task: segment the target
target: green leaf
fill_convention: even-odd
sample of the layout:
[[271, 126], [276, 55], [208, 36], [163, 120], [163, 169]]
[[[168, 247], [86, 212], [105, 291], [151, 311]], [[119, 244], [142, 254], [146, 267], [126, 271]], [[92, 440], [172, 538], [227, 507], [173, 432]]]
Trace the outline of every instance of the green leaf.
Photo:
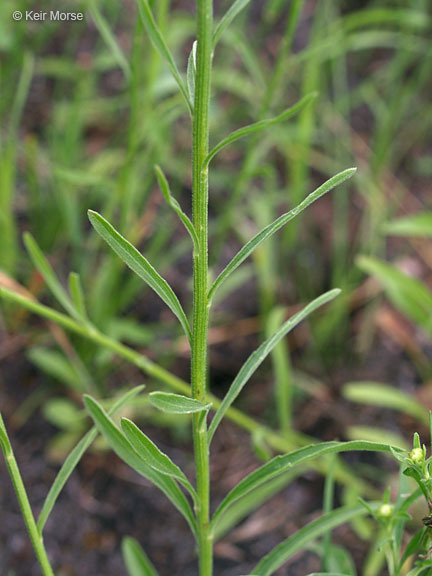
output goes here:
[[103, 409], [94, 399], [89, 396], [84, 396], [84, 400], [86, 407], [99, 430], [108, 442], [116, 454], [133, 469], [156, 485], [169, 499], [185, 518], [194, 534], [196, 534], [196, 525], [192, 510], [188, 501], [173, 478], [159, 472], [150, 466], [135, 450], [120, 430], [111, 420]]
[[178, 318], [190, 342], [191, 340], [191, 330], [186, 316], [176, 295], [165, 279], [161, 277], [158, 273], [148, 261], [133, 245], [117, 232], [113, 226], [99, 214], [90, 210], [89, 213], [89, 218], [94, 228], [113, 250], [125, 263], [130, 268], [152, 288]]
[[61, 430], [79, 430], [82, 426], [85, 415], [83, 411], [79, 409], [73, 401], [67, 398], [50, 398], [44, 402], [42, 409], [44, 417], [47, 421]]
[[375, 382], [349, 382], [343, 388], [343, 394], [345, 398], [351, 401], [396, 410], [403, 413], [408, 414], [417, 419], [424, 424], [428, 424], [429, 420], [427, 409], [410, 395], [402, 391], [387, 385]]
[[72, 272], [69, 275], [69, 290], [75, 310], [78, 312], [83, 322], [88, 322], [88, 317], [86, 309], [84, 295], [79, 274]]
[[341, 292], [337, 288], [318, 297], [289, 319], [268, 339], [256, 350], [251, 354], [238, 373], [217, 411], [209, 427], [209, 439], [211, 441], [218, 426], [226, 412], [240, 393], [247, 382], [277, 344], [293, 329], [310, 314], [323, 305], [334, 299]]
[[[362, 505], [355, 507], [343, 507], [326, 514], [305, 526], [279, 545], [262, 559], [253, 571], [254, 576], [270, 576], [291, 557], [311, 541], [319, 537], [324, 535], [329, 531], [358, 517], [365, 515], [367, 511]], [[374, 509], [378, 509], [379, 503], [372, 504]]]
[[214, 147], [206, 157], [203, 163], [203, 169], [207, 169], [211, 161], [218, 152], [230, 144], [242, 138], [265, 129], [271, 126], [287, 120], [298, 113], [311, 103], [316, 98], [317, 94], [315, 93], [310, 93], [293, 106], [289, 108], [276, 117], [259, 121], [239, 129], [233, 132]]
[[127, 80], [130, 80], [130, 68], [129, 63], [126, 58], [112, 31], [111, 30], [108, 23], [99, 10], [95, 1], [94, 0], [90, 0], [90, 12], [101, 35], [111, 52], [118, 65], [122, 70]]
[[189, 96], [190, 103], [192, 107], [194, 107], [195, 93], [195, 88], [196, 66], [196, 55], [197, 41], [194, 41], [188, 60], [187, 73], [187, 81]]
[[200, 401], [186, 396], [172, 393], [158, 392], [152, 392], [149, 396], [151, 404], [160, 410], [172, 414], [190, 414], [205, 411], [209, 411], [211, 407], [211, 404], [203, 405]]
[[[52, 485], [45, 500], [37, 522], [38, 529], [41, 534], [51, 512], [63, 488], [84, 454], [97, 437], [97, 430], [94, 425], [78, 443], [65, 460]], [[109, 412], [109, 416], [113, 415], [118, 411], [144, 389], [144, 386], [138, 386], [128, 392], [115, 402]]]
[[406, 546], [400, 565], [403, 566], [409, 557], [413, 555], [418, 553], [422, 548], [422, 544], [425, 538], [426, 533], [427, 529], [424, 527], [417, 531], [411, 539]]
[[282, 491], [288, 484], [305, 472], [301, 466], [296, 469], [290, 470], [266, 483], [237, 501], [229, 508], [217, 524], [214, 531], [214, 542], [218, 541], [234, 527], [278, 493]]
[[370, 257], [362, 256], [357, 259], [358, 266], [365, 272], [375, 277], [383, 287], [394, 306], [429, 333], [432, 334], [432, 292], [420, 281], [405, 274], [393, 266], [380, 260]]
[[68, 316], [27, 297], [6, 288], [0, 286], [0, 298], [4, 298], [6, 300], [14, 303], [42, 317], [46, 318], [55, 322], [69, 330], [85, 335], [86, 335], [86, 328], [80, 323], [73, 320]]
[[376, 442], [383, 442], [400, 448], [408, 451], [411, 445], [401, 436], [398, 433], [392, 432], [387, 429], [380, 427], [375, 427], [368, 425], [366, 426], [348, 426], [345, 430], [346, 438], [350, 440], [364, 440]]
[[259, 245], [270, 237], [298, 215], [314, 202], [340, 184], [352, 177], [356, 171], [356, 168], [351, 168], [339, 173], [325, 182], [317, 189], [305, 198], [298, 206], [281, 216], [262, 230], [243, 246], [217, 278], [210, 289], [208, 296], [210, 302], [214, 294], [219, 287], [250, 255]]
[[348, 551], [344, 548], [334, 544], [330, 544], [325, 561], [325, 565], [330, 574], [342, 574], [346, 576], [356, 576], [356, 569], [352, 557]]
[[58, 351], [37, 346], [30, 349], [28, 355], [32, 363], [36, 365], [41, 370], [58, 381], [61, 382], [73, 390], [81, 392], [84, 391], [85, 387], [77, 371], [71, 362], [63, 353]]
[[168, 182], [160, 167], [156, 165], [155, 170], [159, 185], [165, 200], [178, 216], [188, 232], [192, 240], [196, 254], [199, 254], [199, 240], [194, 225], [186, 214], [182, 210], [180, 205], [176, 199], [172, 196]]
[[[340, 442], [334, 441], [310, 445], [299, 449], [284, 455], [277, 456], [250, 474], [237, 485], [231, 491], [224, 499], [216, 511], [212, 519], [211, 524], [212, 528], [216, 525], [219, 519], [225, 511], [235, 502], [240, 498], [244, 497], [248, 493], [282, 473], [298, 465], [303, 464], [326, 454], [350, 451], [380, 451], [391, 452], [391, 447], [386, 444], [362, 441]], [[399, 448], [393, 448], [396, 453], [402, 452]]]
[[23, 237], [26, 248], [35, 267], [40, 273], [44, 279], [48, 287], [54, 296], [67, 312], [73, 317], [78, 320], [81, 320], [80, 316], [75, 309], [66, 292], [56, 276], [53, 269], [48, 261], [45, 257], [34, 239], [30, 233], [26, 232]]
[[150, 39], [160, 56], [166, 61], [171, 72], [187, 104], [189, 110], [192, 115], [193, 109], [189, 100], [188, 92], [183, 80], [179, 72], [173, 57], [160, 30], [157, 25], [149, 5], [148, 0], [138, 0], [139, 13], [145, 28]]
[[12, 449], [10, 443], [4, 424], [2, 416], [0, 411], [0, 445], [2, 449], [5, 458], [6, 458], [12, 453]]
[[180, 482], [184, 486], [195, 496], [195, 492], [188, 479], [179, 467], [148, 438], [132, 421], [127, 418], [121, 418], [121, 427], [127, 439], [131, 445], [143, 460], [152, 468], [158, 472], [173, 478]]
[[432, 237], [432, 212], [421, 212], [423, 213], [416, 214], [398, 219], [387, 223], [384, 227], [384, 232], [389, 235], [393, 235], [407, 237]]
[[140, 545], [136, 540], [130, 537], [127, 537], [122, 540], [122, 553], [129, 576], [158, 576], [156, 570]]
[[235, 0], [228, 10], [222, 18], [217, 25], [213, 34], [213, 50], [214, 50], [220, 38], [226, 29], [232, 22], [239, 13], [246, 7], [250, 0]]

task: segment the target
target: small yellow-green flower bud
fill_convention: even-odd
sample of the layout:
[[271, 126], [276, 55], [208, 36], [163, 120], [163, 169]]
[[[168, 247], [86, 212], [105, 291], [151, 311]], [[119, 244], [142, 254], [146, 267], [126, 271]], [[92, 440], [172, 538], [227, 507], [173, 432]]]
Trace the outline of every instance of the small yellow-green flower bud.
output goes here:
[[381, 519], [386, 519], [390, 518], [393, 514], [394, 510], [394, 506], [390, 504], [382, 504], [378, 510], [377, 513], [378, 517], [383, 518]]
[[411, 460], [416, 464], [421, 465], [424, 461], [424, 451], [420, 448], [414, 448], [410, 453], [409, 455]]

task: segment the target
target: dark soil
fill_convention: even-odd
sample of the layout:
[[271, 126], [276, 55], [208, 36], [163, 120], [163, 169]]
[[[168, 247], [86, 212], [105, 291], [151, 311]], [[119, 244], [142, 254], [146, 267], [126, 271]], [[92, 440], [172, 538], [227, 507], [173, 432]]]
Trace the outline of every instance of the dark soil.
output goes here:
[[[125, 574], [120, 548], [122, 536], [131, 535], [140, 540], [162, 576], [177, 574], [195, 576], [197, 572], [194, 544], [186, 524], [160, 492], [129, 469], [110, 452], [87, 453], [65, 488], [45, 529], [45, 540], [57, 576], [117, 576]], [[260, 557], [286, 537], [319, 513], [322, 502], [323, 479], [315, 472], [307, 472], [242, 523], [216, 546], [215, 576], [236, 576], [249, 573]], [[369, 408], [350, 408], [339, 396], [335, 385], [326, 399], [312, 399], [299, 403], [295, 416], [296, 429], [323, 439], [342, 438], [344, 425], [359, 423], [386, 425], [391, 429], [404, 428], [403, 433], [409, 436], [416, 424], [406, 419], [397, 419], [389, 412], [383, 414]], [[38, 512], [58, 467], [46, 461], [45, 447], [56, 432], [37, 410], [24, 425], [19, 427], [9, 426], [10, 435], [32, 505]], [[0, 507], [3, 513], [0, 528], [0, 573], [9, 576], [37, 576], [39, 571], [4, 463], [0, 462]], [[215, 442], [212, 461], [213, 497], [216, 503], [246, 474], [258, 465], [247, 435], [229, 423], [224, 423]], [[13, 414], [26, 397], [36, 390], [34, 369], [16, 352], [2, 362], [0, 401], [6, 422], [13, 422]], [[371, 366], [363, 369], [363, 378], [397, 375], [404, 371], [404, 383], [409, 370], [403, 356], [381, 344], [371, 357]], [[311, 553], [301, 553], [278, 574], [301, 576], [320, 568], [317, 556]], [[364, 545], [351, 530], [336, 530], [334, 541], [348, 548], [360, 565], [366, 553]], [[262, 409], [255, 408], [258, 398], [270, 393], [269, 384], [261, 382], [250, 385], [248, 406], [262, 419]], [[152, 428], [151, 436], [168, 454], [175, 440], [167, 430]], [[176, 451], [174, 458], [187, 472], [191, 470], [191, 445]], [[375, 456], [367, 462], [389, 472], [394, 469], [389, 460]], [[349, 462], [355, 468], [363, 458], [350, 455]], [[335, 381], [344, 379], [340, 374]]]

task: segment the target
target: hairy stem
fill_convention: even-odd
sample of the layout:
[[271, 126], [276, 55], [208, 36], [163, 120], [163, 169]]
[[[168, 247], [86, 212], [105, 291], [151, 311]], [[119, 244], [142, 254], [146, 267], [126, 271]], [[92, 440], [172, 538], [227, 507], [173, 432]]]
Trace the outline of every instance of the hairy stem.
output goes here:
[[[209, 113], [211, 78], [212, 52], [213, 0], [197, 0], [197, 39], [195, 97], [192, 125], [193, 137], [192, 171], [193, 221], [199, 241], [199, 251], [194, 251], [193, 292], [193, 334], [191, 346], [191, 384], [193, 397], [202, 402], [206, 402], [208, 308], [207, 296], [208, 286], [208, 168], [203, 166], [209, 147]], [[209, 532], [210, 485], [209, 470], [209, 446], [206, 417], [205, 413], [193, 415], [193, 430], [198, 500], [197, 515], [200, 576], [211, 576], [213, 571], [212, 542]]]

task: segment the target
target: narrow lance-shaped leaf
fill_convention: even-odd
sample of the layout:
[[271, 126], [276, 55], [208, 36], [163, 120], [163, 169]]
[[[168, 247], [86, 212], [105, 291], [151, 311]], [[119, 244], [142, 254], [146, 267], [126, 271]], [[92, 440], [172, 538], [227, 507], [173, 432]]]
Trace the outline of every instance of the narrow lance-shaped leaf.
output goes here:
[[127, 537], [122, 540], [122, 553], [129, 576], [158, 576], [156, 570], [140, 545], [134, 538]]
[[84, 396], [84, 400], [86, 407], [99, 430], [117, 455], [137, 472], [145, 477], [158, 487], [169, 499], [185, 518], [194, 534], [196, 533], [196, 523], [192, 510], [188, 501], [173, 478], [160, 473], [147, 464], [135, 450], [120, 430], [111, 420], [103, 409], [94, 399], [89, 396]]
[[187, 73], [187, 81], [189, 96], [190, 103], [192, 107], [194, 107], [195, 93], [195, 88], [196, 66], [196, 55], [197, 41], [194, 41], [192, 47], [188, 60]]
[[11, 452], [12, 451], [9, 440], [3, 420], [1, 413], [0, 414], [0, 445], [6, 459], [8, 456]]
[[422, 212], [420, 213], [408, 216], [389, 222], [384, 227], [385, 234], [407, 237], [432, 237], [432, 212]]
[[128, 241], [116, 231], [114, 227], [98, 213], [89, 210], [89, 218], [94, 228], [113, 250], [125, 263], [130, 268], [152, 288], [178, 318], [190, 342], [191, 340], [191, 332], [189, 323], [178, 299], [171, 287], [159, 274], [143, 255]]
[[325, 182], [318, 188], [304, 199], [298, 206], [281, 216], [262, 230], [243, 246], [217, 278], [210, 289], [208, 296], [210, 301], [213, 297], [214, 293], [233, 271], [237, 269], [250, 255], [259, 245], [270, 237], [298, 215], [314, 202], [340, 184], [352, 177], [356, 171], [356, 168], [350, 168], [334, 176]]
[[34, 265], [44, 279], [48, 287], [54, 296], [67, 312], [76, 319], [81, 319], [79, 314], [72, 303], [63, 287], [56, 276], [52, 267], [40, 249], [38, 245], [30, 233], [25, 233], [23, 237], [26, 248]]
[[277, 344], [293, 329], [310, 314], [323, 305], [331, 301], [340, 293], [340, 289], [334, 289], [322, 295], [311, 302], [302, 310], [294, 315], [288, 320], [269, 338], [256, 350], [252, 353], [240, 370], [230, 387], [217, 411], [209, 427], [209, 436], [210, 442], [218, 426], [227, 411], [250, 378]]
[[181, 207], [177, 200], [172, 196], [168, 182], [160, 167], [156, 165], [155, 170], [159, 185], [165, 200], [178, 216], [188, 232], [193, 242], [195, 252], [199, 255], [199, 240], [194, 226], [188, 216], [183, 212]]
[[121, 427], [127, 439], [131, 445], [144, 461], [153, 469], [163, 474], [173, 478], [182, 484], [191, 494], [195, 498], [195, 491], [187, 478], [180, 468], [164, 453], [130, 420], [126, 418], [121, 418]]
[[90, 0], [90, 12], [101, 35], [124, 74], [128, 81], [130, 77], [130, 68], [129, 63], [126, 58], [113, 33], [110, 28], [108, 23], [98, 8], [96, 3], [94, 0]]
[[[51, 487], [45, 500], [37, 522], [38, 529], [41, 534], [52, 510], [63, 488], [84, 454], [97, 437], [97, 430], [94, 425], [78, 443], [72, 450], [61, 467]], [[111, 417], [113, 415], [144, 389], [143, 384], [129, 391], [116, 401], [111, 408], [108, 413]]]
[[402, 313], [407, 315], [410, 319], [424, 328], [428, 333], [432, 334], [432, 293], [424, 283], [417, 279], [409, 276], [405, 274], [395, 267], [383, 261], [370, 257], [362, 256], [357, 259], [357, 264], [363, 271], [376, 277], [385, 290], [393, 305], [399, 309]]
[[397, 454], [404, 452], [399, 448], [394, 448], [386, 444], [362, 441], [339, 442], [333, 441], [318, 444], [310, 445], [284, 455], [277, 456], [250, 474], [236, 486], [232, 490], [224, 499], [216, 511], [211, 522], [211, 526], [214, 527], [223, 513], [236, 501], [268, 481], [273, 478], [294, 467], [327, 454], [351, 451], [380, 451], [389, 452], [393, 451]]
[[187, 104], [189, 110], [192, 114], [193, 110], [190, 103], [187, 89], [175, 63], [174, 59], [158, 26], [155, 20], [149, 5], [148, 0], [137, 0], [138, 2], [140, 16], [142, 20], [148, 35], [159, 54], [167, 63], [170, 70]]
[[345, 574], [340, 572], [320, 572], [318, 573], [312, 573], [307, 576], [347, 576], [346, 572]]
[[80, 315], [83, 321], [86, 322], [88, 321], [88, 317], [86, 309], [84, 295], [81, 283], [80, 277], [77, 273], [71, 272], [69, 275], [69, 291], [74, 305], [76, 310]]
[[150, 402], [153, 406], [164, 412], [172, 414], [191, 414], [203, 411], [209, 411], [211, 407], [211, 404], [204, 405], [198, 400], [182, 395], [172, 393], [158, 392], [152, 392], [149, 396]]
[[213, 536], [215, 542], [219, 540], [227, 534], [237, 525], [243, 520], [251, 516], [251, 514], [277, 494], [281, 492], [290, 483], [296, 478], [302, 475], [306, 471], [302, 466], [296, 469], [290, 470], [273, 479], [257, 489], [249, 493], [243, 498], [240, 499], [230, 507], [229, 511], [226, 512], [215, 527]]
[[[313, 540], [328, 533], [328, 531], [333, 529], [354, 519], [367, 514], [367, 510], [362, 506], [353, 507], [347, 506], [333, 511], [308, 524], [279, 545], [262, 559], [252, 572], [254, 576], [270, 576], [292, 556]], [[371, 503], [374, 510], [378, 508], [381, 503]]]
[[220, 38], [226, 29], [232, 22], [239, 13], [249, 4], [250, 0], [235, 0], [233, 3], [219, 22], [216, 27], [213, 36], [213, 50], [214, 50]]
[[278, 123], [285, 121], [297, 114], [312, 102], [318, 94], [312, 93], [303, 98], [293, 106], [289, 108], [276, 117], [259, 121], [250, 125], [243, 127], [233, 132], [214, 147], [208, 154], [203, 163], [203, 169], [207, 168], [211, 161], [218, 152], [230, 144], [242, 138], [254, 133], [258, 132]]
[[344, 397], [351, 401], [376, 406], [380, 406], [388, 409], [392, 409], [412, 416], [427, 425], [429, 421], [428, 413], [426, 409], [421, 403], [417, 401], [410, 395], [396, 388], [377, 382], [351, 382], [344, 385], [343, 390]]

